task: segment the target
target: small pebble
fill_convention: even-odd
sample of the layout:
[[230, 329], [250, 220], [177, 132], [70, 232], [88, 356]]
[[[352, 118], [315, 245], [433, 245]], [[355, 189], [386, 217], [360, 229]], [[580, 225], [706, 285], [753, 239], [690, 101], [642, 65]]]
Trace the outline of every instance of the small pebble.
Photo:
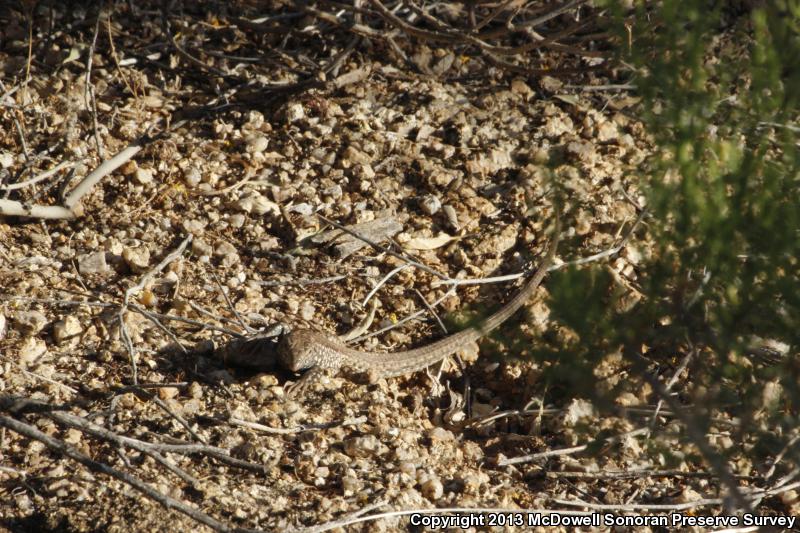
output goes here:
[[378, 455], [381, 445], [379, 440], [373, 434], [364, 436], [352, 438], [345, 441], [344, 448], [346, 454], [351, 457], [369, 457]]
[[301, 306], [300, 311], [300, 315], [303, 320], [310, 321], [314, 318], [315, 312], [315, 308], [312, 302], [306, 299]]
[[101, 251], [91, 253], [81, 256], [78, 260], [78, 270], [82, 275], [101, 274], [109, 273], [110, 269], [106, 261], [105, 252]]
[[0, 152], [0, 167], [5, 168], [10, 168], [14, 163], [14, 156], [9, 152]]
[[47, 346], [44, 341], [35, 337], [30, 337], [21, 343], [19, 350], [19, 361], [24, 367], [34, 363], [47, 353]]
[[399, 468], [400, 472], [413, 477], [416, 477], [416, 473], [417, 469], [416, 465], [412, 462], [408, 461], [404, 461], [400, 463]]
[[159, 387], [158, 391], [158, 395], [161, 400], [166, 400], [173, 399], [178, 396], [179, 390], [177, 387]]
[[69, 315], [63, 319], [56, 322], [53, 328], [53, 336], [57, 344], [62, 344], [78, 336], [82, 331], [81, 324], [77, 317]]
[[148, 248], [144, 246], [139, 246], [137, 247], [126, 247], [123, 249], [122, 256], [126, 263], [133, 272], [138, 273], [143, 273], [148, 270], [150, 262], [150, 252]]
[[147, 169], [139, 167], [136, 170], [134, 174], [134, 178], [138, 183], [142, 185], [146, 185], [152, 183], [154, 173], [152, 169]]
[[35, 335], [42, 331], [46, 325], [48, 321], [44, 314], [38, 311], [24, 311], [16, 314], [15, 317], [16, 329], [22, 333], [28, 335]]
[[204, 234], [206, 222], [195, 219], [189, 219], [184, 221], [182, 225], [184, 230], [196, 236]]
[[192, 251], [195, 255], [202, 256], [209, 256], [213, 253], [213, 249], [210, 244], [201, 239], [196, 238], [192, 241], [191, 245]]
[[443, 211], [451, 228], [457, 231], [460, 229], [460, 225], [458, 219], [455, 209], [449, 204], [443, 206]]
[[269, 144], [268, 139], [264, 136], [257, 136], [251, 138], [247, 141], [246, 150], [249, 153], [260, 153], [266, 150]]
[[201, 181], [201, 174], [198, 168], [194, 166], [187, 168], [184, 172], [184, 180], [185, 184], [191, 188], [197, 187]]
[[433, 427], [428, 433], [429, 438], [433, 441], [446, 442], [454, 440], [454, 436], [452, 432], [440, 427]]
[[597, 140], [601, 142], [607, 142], [616, 139], [619, 135], [618, 129], [616, 124], [610, 121], [606, 121], [601, 124], [598, 129]]
[[422, 483], [420, 489], [423, 496], [430, 500], [437, 500], [442, 497], [443, 493], [443, 486], [441, 482], [438, 478], [434, 477], [430, 477]]
[[196, 399], [201, 399], [203, 395], [203, 390], [201, 385], [197, 382], [192, 382], [189, 386], [187, 390], [189, 397]]
[[308, 216], [312, 214], [314, 210], [313, 206], [307, 203], [303, 202], [304, 203], [299, 203], [292, 206], [288, 210], [291, 212], [295, 212], [299, 214], [304, 216]]
[[218, 241], [215, 246], [213, 254], [219, 257], [230, 255], [238, 255], [237, 249], [230, 243], [226, 241]]
[[73, 428], [69, 428], [65, 434], [64, 441], [70, 444], [74, 445], [78, 444], [81, 440], [82, 434], [80, 430]]
[[423, 197], [420, 202], [420, 207], [423, 212], [429, 215], [432, 215], [439, 211], [442, 205], [440, 199], [434, 195], [430, 194]]
[[298, 103], [292, 103], [287, 106], [286, 111], [286, 118], [288, 122], [295, 122], [304, 118], [305, 116], [305, 112], [302, 104]]
[[343, 191], [341, 185], [336, 184], [323, 190], [323, 195], [331, 197], [333, 199], [340, 199], [343, 195]]
[[236, 213], [229, 217], [229, 221], [230, 225], [234, 228], [243, 228], [245, 221], [245, 216], [240, 213]]

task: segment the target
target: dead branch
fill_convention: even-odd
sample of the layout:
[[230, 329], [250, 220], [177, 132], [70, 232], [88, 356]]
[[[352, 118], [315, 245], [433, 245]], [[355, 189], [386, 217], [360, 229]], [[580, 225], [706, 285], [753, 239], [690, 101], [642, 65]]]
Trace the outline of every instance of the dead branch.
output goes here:
[[8, 416], [0, 415], [0, 425], [26, 437], [40, 442], [55, 452], [66, 456], [83, 465], [92, 471], [108, 475], [127, 485], [168, 509], [173, 509], [184, 514], [199, 523], [206, 525], [216, 531], [226, 533], [236, 530], [197, 509], [158, 491], [148, 484], [133, 476], [101, 462], [96, 461], [81, 453], [65, 442], [54, 438], [47, 435], [33, 426], [19, 421]]

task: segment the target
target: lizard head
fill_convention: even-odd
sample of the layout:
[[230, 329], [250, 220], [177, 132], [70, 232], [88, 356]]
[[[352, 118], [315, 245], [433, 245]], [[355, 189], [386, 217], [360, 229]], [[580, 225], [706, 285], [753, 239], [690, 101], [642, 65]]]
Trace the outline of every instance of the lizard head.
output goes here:
[[315, 366], [316, 362], [313, 355], [314, 345], [313, 339], [315, 332], [305, 329], [296, 329], [286, 334], [284, 334], [279, 345], [278, 351], [281, 364], [287, 369], [295, 372]]

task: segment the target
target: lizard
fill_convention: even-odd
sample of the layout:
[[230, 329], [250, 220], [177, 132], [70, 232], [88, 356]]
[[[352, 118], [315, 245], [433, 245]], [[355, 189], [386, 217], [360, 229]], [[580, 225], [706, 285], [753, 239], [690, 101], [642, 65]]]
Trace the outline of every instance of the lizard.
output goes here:
[[394, 377], [419, 371], [451, 355], [470, 343], [476, 341], [504, 323], [522, 307], [540, 285], [553, 262], [560, 236], [560, 217], [556, 216], [555, 228], [545, 257], [537, 269], [514, 297], [494, 313], [475, 325], [418, 348], [398, 352], [364, 351], [351, 348], [335, 337], [309, 329], [295, 329], [283, 336], [278, 346], [278, 359], [286, 369], [296, 372], [307, 370], [300, 380], [291, 386], [290, 392], [302, 389], [324, 369], [338, 370], [343, 367], [368, 374], [372, 380]]

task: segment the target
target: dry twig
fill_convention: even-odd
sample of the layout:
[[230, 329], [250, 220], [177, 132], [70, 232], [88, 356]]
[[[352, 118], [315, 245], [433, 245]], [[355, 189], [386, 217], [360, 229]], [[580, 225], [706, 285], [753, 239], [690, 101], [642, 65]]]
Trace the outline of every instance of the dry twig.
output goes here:
[[78, 451], [66, 443], [47, 435], [33, 426], [19, 421], [8, 416], [0, 415], [0, 425], [28, 438], [38, 441], [57, 453], [64, 455], [83, 465], [93, 471], [108, 475], [127, 485], [168, 509], [174, 509], [186, 515], [199, 523], [206, 525], [216, 531], [225, 533], [234, 531], [232, 528], [197, 509], [158, 491], [148, 484], [133, 476], [101, 462], [94, 460]]

